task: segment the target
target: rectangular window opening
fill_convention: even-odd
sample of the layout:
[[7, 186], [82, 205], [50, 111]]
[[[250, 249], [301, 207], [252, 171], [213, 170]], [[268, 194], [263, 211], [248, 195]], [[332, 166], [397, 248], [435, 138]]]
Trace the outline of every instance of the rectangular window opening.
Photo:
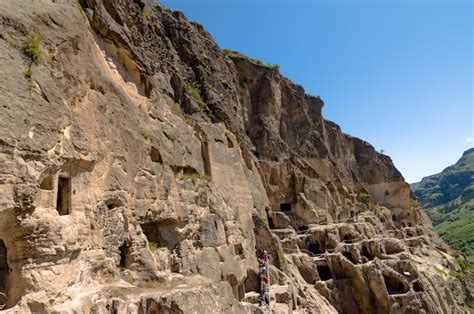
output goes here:
[[61, 175], [58, 179], [57, 200], [56, 206], [57, 210], [60, 215], [67, 215], [71, 213], [71, 179], [68, 177], [61, 177]]

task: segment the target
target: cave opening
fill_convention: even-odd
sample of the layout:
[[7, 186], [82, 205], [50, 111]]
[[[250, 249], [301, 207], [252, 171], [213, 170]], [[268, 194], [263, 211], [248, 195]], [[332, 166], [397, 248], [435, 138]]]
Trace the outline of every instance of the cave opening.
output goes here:
[[308, 226], [304, 225], [298, 227], [298, 231], [299, 231], [303, 232], [308, 230], [309, 229]]
[[353, 258], [352, 254], [350, 252], [346, 251], [341, 254], [348, 259], [351, 263], [356, 264], [355, 260]]
[[[5, 244], [3, 240], [0, 239], [0, 293], [7, 294], [8, 277], [9, 273], [9, 268], [7, 258], [7, 249]], [[0, 309], [4, 307], [7, 303], [7, 299], [5, 297], [1, 297], [3, 298], [0, 298]]]
[[288, 212], [292, 210], [292, 206], [291, 203], [284, 203], [280, 204], [280, 211], [283, 212]]
[[317, 271], [321, 280], [324, 281], [326, 281], [332, 279], [332, 275], [329, 266], [325, 265], [318, 265], [317, 267]]
[[417, 281], [413, 283], [413, 290], [416, 292], [423, 292], [424, 290], [423, 286], [420, 281]]
[[69, 177], [61, 176], [58, 179], [57, 198], [56, 207], [59, 214], [60, 215], [66, 215], [70, 214], [71, 210], [71, 180]]
[[154, 147], [151, 147], [150, 156], [152, 162], [156, 162], [161, 164], [163, 163], [161, 155], [158, 149]]
[[314, 254], [322, 254], [323, 252], [320, 247], [319, 243], [317, 242], [313, 243], [311, 243], [308, 247], [308, 251], [309, 251]]
[[362, 256], [366, 257], [370, 262], [371, 259], [372, 261], [374, 257], [369, 253], [369, 251], [366, 246], [363, 246], [362, 249]]
[[273, 220], [270, 216], [267, 216], [269, 229], [275, 229], [275, 226]]
[[390, 276], [384, 275], [384, 279], [385, 285], [389, 294], [391, 295], [396, 294], [403, 294], [407, 292], [407, 288], [406, 287], [400, 279], [394, 276]]
[[157, 221], [146, 223], [140, 225], [144, 234], [146, 235], [149, 245], [156, 246], [156, 248], [167, 248], [170, 250], [174, 250], [181, 240], [181, 236], [177, 229], [179, 227], [179, 223], [173, 220], [166, 219], [166, 220]]
[[255, 271], [251, 270], [248, 270], [247, 272], [247, 276], [244, 282], [244, 287], [245, 291], [249, 292], [251, 291], [256, 292], [260, 292], [260, 279], [258, 275]]
[[234, 245], [235, 253], [235, 254], [239, 256], [243, 259], [245, 259], [245, 255], [244, 250], [242, 243], [239, 243]]
[[126, 268], [127, 266], [127, 261], [128, 249], [129, 251], [128, 245], [124, 242], [119, 248], [120, 255], [120, 259], [119, 266], [121, 268]]
[[342, 240], [342, 242], [350, 243], [355, 241], [355, 237], [354, 236], [350, 234], [346, 234], [346, 236], [345, 234]]

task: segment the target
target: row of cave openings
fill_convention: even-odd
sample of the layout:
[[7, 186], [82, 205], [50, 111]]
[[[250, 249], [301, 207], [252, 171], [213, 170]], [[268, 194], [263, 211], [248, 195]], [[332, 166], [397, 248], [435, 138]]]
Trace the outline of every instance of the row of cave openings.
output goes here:
[[[415, 292], [423, 292], [424, 290], [423, 285], [419, 279], [412, 281], [411, 274], [404, 274], [405, 281], [395, 275], [388, 273], [383, 272], [384, 283], [387, 291], [389, 295], [395, 295], [404, 294], [408, 292], [410, 288], [407, 282], [412, 282], [412, 287]], [[343, 274], [333, 274], [331, 269], [327, 263], [319, 263], [316, 267], [315, 271], [317, 272], [319, 279], [312, 273], [314, 270], [307, 266], [303, 266], [297, 267], [304, 280], [308, 283], [313, 285], [318, 281], [323, 281], [323, 282], [331, 280], [344, 280], [348, 278]]]
[[[291, 203], [281, 203], [279, 206], [279, 211], [285, 213], [290, 214], [288, 213], [293, 213], [293, 204]], [[267, 212], [267, 216], [268, 224], [270, 229], [275, 229], [275, 225], [272, 218], [269, 215], [268, 210]], [[352, 209], [349, 213], [351, 219], [356, 217], [356, 212]], [[300, 231], [305, 231], [309, 228], [308, 227], [303, 225], [303, 226], [298, 227], [299, 232]], [[341, 213], [338, 213], [336, 217], [336, 222], [341, 221], [342, 221], [341, 217]]]

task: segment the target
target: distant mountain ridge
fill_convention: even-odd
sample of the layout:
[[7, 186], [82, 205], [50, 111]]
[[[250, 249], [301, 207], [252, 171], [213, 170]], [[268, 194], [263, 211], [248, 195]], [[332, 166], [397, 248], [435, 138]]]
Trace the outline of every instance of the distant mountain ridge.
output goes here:
[[470, 148], [464, 152], [462, 156], [455, 164], [444, 169], [441, 173], [429, 176], [424, 178], [419, 182], [411, 184], [412, 189], [415, 194], [420, 200], [424, 209], [432, 221], [435, 228], [439, 233], [443, 239], [466, 254], [471, 262], [474, 262], [474, 148]]

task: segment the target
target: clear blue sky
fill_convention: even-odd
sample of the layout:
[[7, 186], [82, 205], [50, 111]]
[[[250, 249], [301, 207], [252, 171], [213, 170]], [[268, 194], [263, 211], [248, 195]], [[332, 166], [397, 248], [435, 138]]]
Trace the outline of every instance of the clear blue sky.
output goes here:
[[311, 94], [320, 95], [325, 102], [323, 113], [326, 118], [339, 124], [345, 132], [366, 140], [392, 157], [397, 167], [408, 182], [418, 181], [424, 176], [436, 173], [458, 160], [464, 150], [474, 146], [473, 113], [473, 5], [470, 0], [305, 0], [162, 0], [161, 3], [170, 8], [183, 11], [187, 17], [200, 23], [212, 34], [219, 46], [236, 50], [255, 58], [280, 65], [282, 73], [305, 88]]

